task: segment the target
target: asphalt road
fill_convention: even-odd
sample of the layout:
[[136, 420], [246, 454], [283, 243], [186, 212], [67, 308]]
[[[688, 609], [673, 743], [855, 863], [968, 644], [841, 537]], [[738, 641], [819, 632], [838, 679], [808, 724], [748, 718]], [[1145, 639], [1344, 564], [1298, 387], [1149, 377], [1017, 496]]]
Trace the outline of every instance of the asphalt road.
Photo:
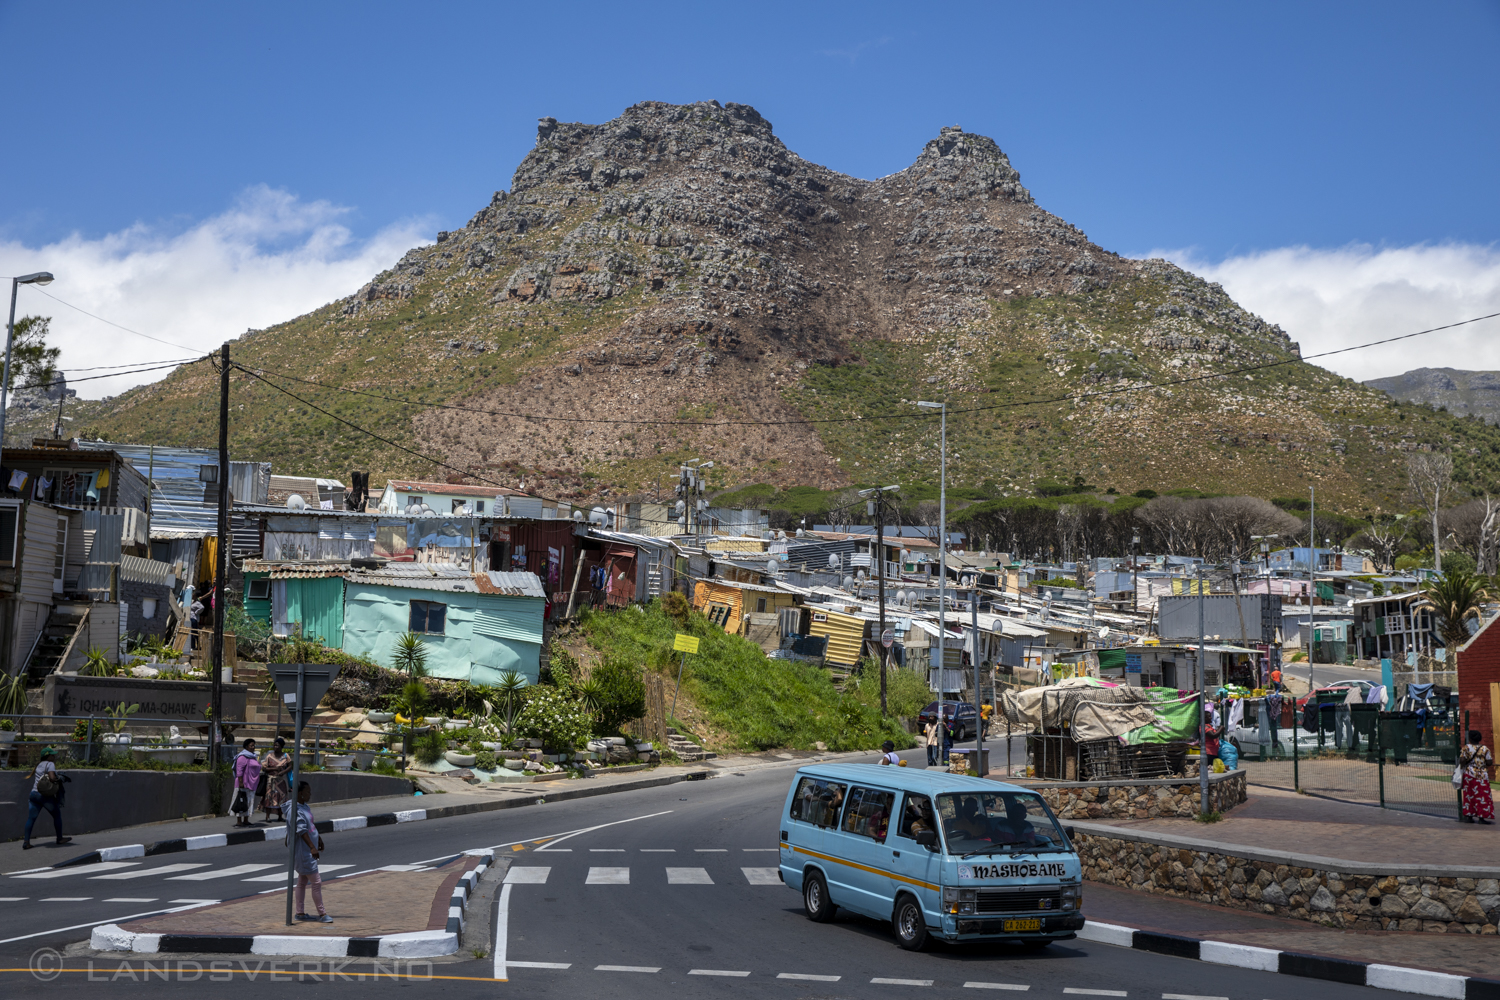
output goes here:
[[[415, 864], [475, 848], [499, 846], [511, 857], [511, 868], [489, 904], [490, 941], [466, 941], [465, 950], [484, 946], [486, 957], [434, 965], [432, 982], [364, 981], [357, 988], [383, 995], [413, 988], [467, 996], [579, 997], [593, 995], [656, 1000], [665, 990], [690, 997], [892, 997], [971, 996], [974, 989], [1141, 998], [1214, 997], [1253, 1000], [1301, 996], [1333, 1000], [1369, 993], [1365, 989], [1217, 966], [1081, 941], [1060, 942], [1037, 954], [1009, 946], [936, 946], [915, 955], [898, 949], [888, 924], [843, 914], [833, 924], [815, 925], [802, 914], [800, 897], [776, 880], [778, 818], [793, 766], [754, 769], [709, 780], [453, 819], [339, 833], [328, 837], [324, 865], [349, 864], [334, 875], [394, 864]], [[58, 949], [87, 938], [89, 924], [118, 920], [184, 899], [225, 899], [273, 886], [245, 880], [272, 876], [285, 858], [281, 847], [258, 844], [150, 859], [119, 869], [68, 872], [48, 879], [0, 877], [0, 980], [14, 996], [76, 996], [80, 990], [140, 990], [143, 962], [96, 959], [90, 976], [85, 955], [63, 959], [67, 971], [44, 983], [24, 971], [37, 948]], [[212, 988], [248, 997], [279, 996], [287, 989], [251, 956], [237, 956], [234, 971]], [[208, 977], [172, 965], [151, 980], [153, 995], [202, 994]], [[323, 966], [309, 965], [304, 981], [328, 976]], [[280, 962], [281, 975], [298, 970], [296, 960]], [[369, 967], [355, 963], [340, 974], [348, 978]], [[502, 959], [507, 983], [491, 981]], [[919, 767], [923, 753], [906, 755]], [[164, 871], [182, 863], [201, 867]]]

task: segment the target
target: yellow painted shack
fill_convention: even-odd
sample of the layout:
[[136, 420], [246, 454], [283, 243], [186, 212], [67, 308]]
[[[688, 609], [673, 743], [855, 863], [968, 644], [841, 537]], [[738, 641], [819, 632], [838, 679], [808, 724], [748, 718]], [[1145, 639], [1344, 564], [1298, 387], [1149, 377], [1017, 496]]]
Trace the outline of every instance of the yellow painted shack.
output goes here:
[[795, 595], [777, 588], [744, 582], [714, 579], [700, 581], [695, 588], [692, 606], [729, 633], [743, 633], [745, 612], [774, 612], [795, 606]]
[[858, 663], [863, 645], [866, 628], [865, 619], [824, 606], [810, 605], [811, 619], [808, 632], [812, 636], [826, 636], [828, 640], [825, 655], [825, 662], [830, 664], [852, 667]]

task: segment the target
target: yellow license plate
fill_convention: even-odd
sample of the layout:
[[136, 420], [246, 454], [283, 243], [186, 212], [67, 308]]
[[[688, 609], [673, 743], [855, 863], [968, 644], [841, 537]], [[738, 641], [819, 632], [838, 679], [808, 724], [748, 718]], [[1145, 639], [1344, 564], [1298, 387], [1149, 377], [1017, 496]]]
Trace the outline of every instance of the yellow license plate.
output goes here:
[[1003, 932], [1041, 931], [1041, 918], [1028, 918], [1026, 919], [1008, 919], [1003, 921]]

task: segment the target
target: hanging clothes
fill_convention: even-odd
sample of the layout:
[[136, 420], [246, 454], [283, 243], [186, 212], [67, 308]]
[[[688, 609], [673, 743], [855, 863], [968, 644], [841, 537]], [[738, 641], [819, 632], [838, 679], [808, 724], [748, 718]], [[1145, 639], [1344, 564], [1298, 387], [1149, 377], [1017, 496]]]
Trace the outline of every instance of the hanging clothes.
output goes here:
[[1231, 731], [1243, 724], [1244, 716], [1244, 703], [1242, 699], [1236, 699], [1231, 702], [1228, 714], [1228, 729]]
[[14, 470], [11, 475], [9, 481], [8, 486], [10, 490], [20, 492], [25, 488], [28, 478], [28, 473], [21, 470]]

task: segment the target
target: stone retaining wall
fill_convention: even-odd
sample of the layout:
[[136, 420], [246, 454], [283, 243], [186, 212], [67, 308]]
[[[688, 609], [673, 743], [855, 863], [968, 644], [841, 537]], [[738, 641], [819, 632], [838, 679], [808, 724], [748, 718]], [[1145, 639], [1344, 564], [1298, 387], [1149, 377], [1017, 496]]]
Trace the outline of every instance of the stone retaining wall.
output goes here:
[[[1309, 859], [1243, 858], [1227, 853], [1140, 841], [1078, 830], [1074, 838], [1083, 866], [1083, 879], [1150, 893], [1305, 920], [1336, 928], [1466, 933], [1494, 935], [1500, 922], [1500, 879], [1435, 873], [1384, 874], [1338, 871]], [[1500, 873], [1469, 871], [1477, 876]]]
[[[1139, 779], [1126, 784], [1106, 782], [1016, 782], [1039, 792], [1054, 812], [1062, 819], [1132, 819], [1191, 817], [1200, 813], [1200, 787], [1196, 777], [1164, 779]], [[1209, 802], [1211, 811], [1226, 812], [1247, 800], [1247, 775], [1244, 770], [1209, 775]]]

